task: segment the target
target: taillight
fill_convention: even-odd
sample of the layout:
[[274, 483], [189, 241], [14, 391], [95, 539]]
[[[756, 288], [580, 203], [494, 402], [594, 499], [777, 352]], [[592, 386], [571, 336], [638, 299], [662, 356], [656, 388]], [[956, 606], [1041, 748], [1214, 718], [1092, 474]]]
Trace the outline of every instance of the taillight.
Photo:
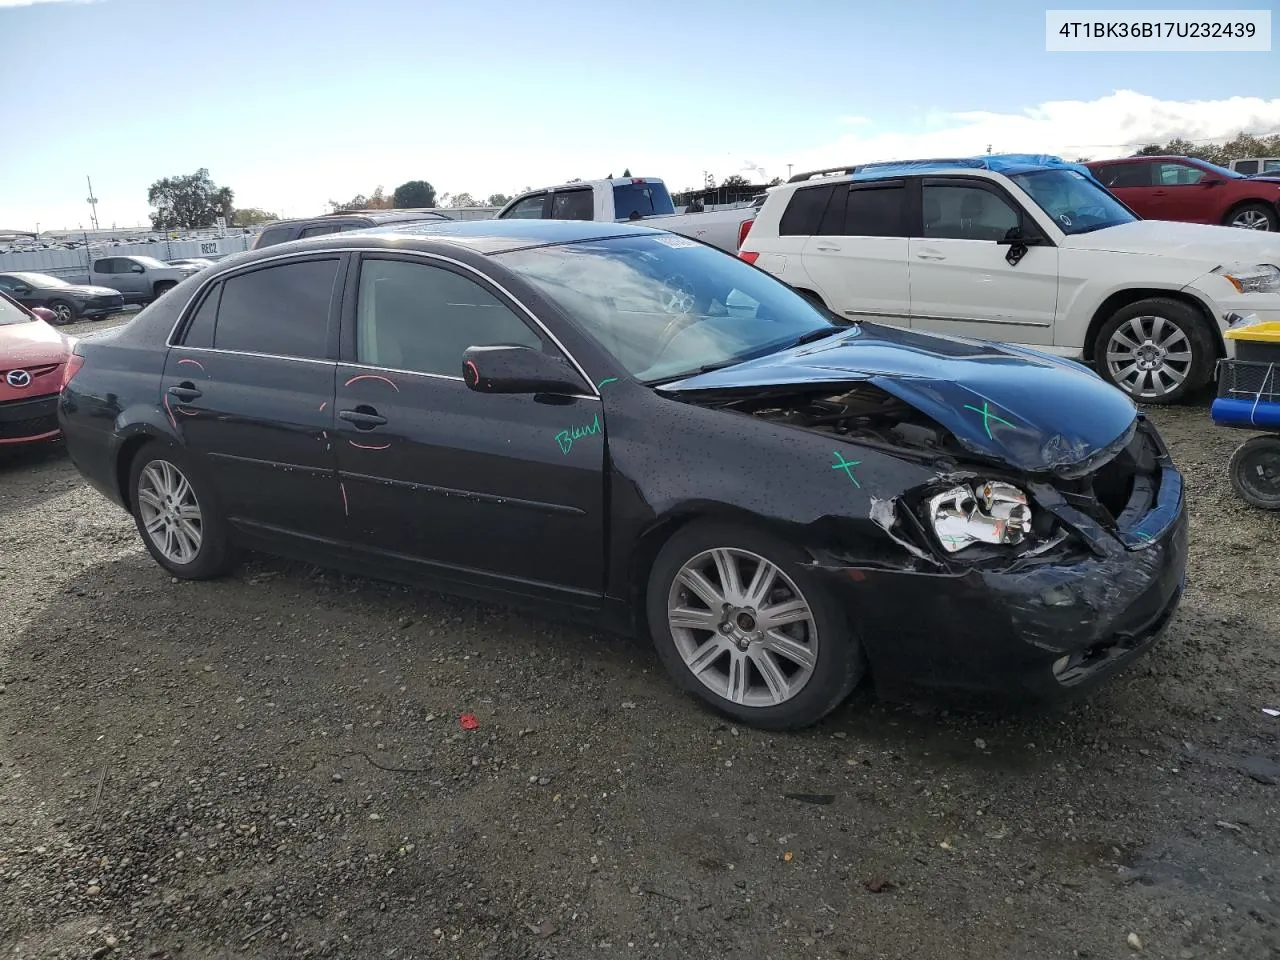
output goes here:
[[81, 368], [84, 363], [84, 357], [73, 353], [69, 355], [63, 369], [60, 387], [60, 392], [65, 389], [70, 381]]
[[738, 256], [746, 262], [750, 264], [754, 265], [759, 257], [759, 253], [754, 251], [743, 251], [739, 250]]
[[740, 249], [750, 231], [754, 218], [740, 222], [737, 241], [737, 247]]

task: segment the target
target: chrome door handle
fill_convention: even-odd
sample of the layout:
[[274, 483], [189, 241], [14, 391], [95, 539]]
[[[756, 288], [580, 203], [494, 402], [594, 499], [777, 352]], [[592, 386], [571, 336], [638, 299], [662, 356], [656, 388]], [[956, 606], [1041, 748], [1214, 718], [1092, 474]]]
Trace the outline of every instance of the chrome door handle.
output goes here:
[[837, 245], [823, 244], [815, 244], [815, 250], [825, 252], [838, 252], [840, 249]]
[[921, 252], [916, 254], [917, 259], [941, 261], [946, 259], [945, 255], [935, 254], [930, 254]]

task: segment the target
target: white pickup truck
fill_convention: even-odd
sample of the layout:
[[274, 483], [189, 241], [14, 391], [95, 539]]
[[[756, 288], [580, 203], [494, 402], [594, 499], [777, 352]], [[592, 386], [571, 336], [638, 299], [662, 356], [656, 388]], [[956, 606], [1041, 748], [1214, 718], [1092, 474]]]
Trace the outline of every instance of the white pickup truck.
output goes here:
[[731, 254], [736, 253], [755, 214], [758, 203], [737, 208], [691, 213], [677, 214], [665, 183], [659, 178], [626, 177], [612, 179], [570, 182], [527, 192], [512, 199], [496, 215], [496, 219], [556, 219], [604, 222], [638, 222], [646, 226], [679, 234], [717, 247]]

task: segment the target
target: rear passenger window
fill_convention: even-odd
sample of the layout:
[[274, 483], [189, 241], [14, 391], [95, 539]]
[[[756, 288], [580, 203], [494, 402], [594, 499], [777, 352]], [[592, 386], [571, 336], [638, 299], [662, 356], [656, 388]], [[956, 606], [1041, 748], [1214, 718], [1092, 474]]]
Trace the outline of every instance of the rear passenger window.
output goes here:
[[218, 283], [208, 291], [188, 324], [183, 340], [185, 346], [200, 348], [213, 348], [215, 322], [222, 285]]
[[218, 349], [322, 360], [327, 354], [329, 309], [340, 260], [336, 258], [289, 263], [265, 268], [224, 280], [217, 316], [214, 346]]
[[896, 182], [891, 184], [850, 184], [841, 204], [843, 190], [838, 190], [829, 206], [818, 233], [824, 235], [887, 237], [904, 237], [908, 235], [906, 209], [907, 192], [904, 183]]
[[817, 234], [829, 201], [835, 189], [834, 184], [797, 189], [793, 194], [781, 218], [779, 226], [779, 236], [811, 236]]
[[1239, 160], [1234, 165], [1235, 171], [1244, 175], [1252, 175], [1257, 173], [1259, 164], [1257, 160]]
[[593, 219], [594, 209], [592, 190], [575, 190], [571, 191], [554, 193], [552, 197], [552, 218], [563, 220], [580, 220], [589, 221]]

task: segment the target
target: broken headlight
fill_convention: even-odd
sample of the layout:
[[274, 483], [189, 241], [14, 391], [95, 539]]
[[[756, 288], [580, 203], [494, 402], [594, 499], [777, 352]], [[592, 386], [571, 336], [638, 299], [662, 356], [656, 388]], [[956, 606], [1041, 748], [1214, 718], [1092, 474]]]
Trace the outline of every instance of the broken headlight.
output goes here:
[[1022, 542], [1030, 532], [1032, 516], [1026, 495], [1011, 484], [990, 480], [970, 485], [958, 485], [927, 499], [928, 515], [940, 543], [947, 552], [954, 553], [976, 543], [999, 545], [1013, 545]]

